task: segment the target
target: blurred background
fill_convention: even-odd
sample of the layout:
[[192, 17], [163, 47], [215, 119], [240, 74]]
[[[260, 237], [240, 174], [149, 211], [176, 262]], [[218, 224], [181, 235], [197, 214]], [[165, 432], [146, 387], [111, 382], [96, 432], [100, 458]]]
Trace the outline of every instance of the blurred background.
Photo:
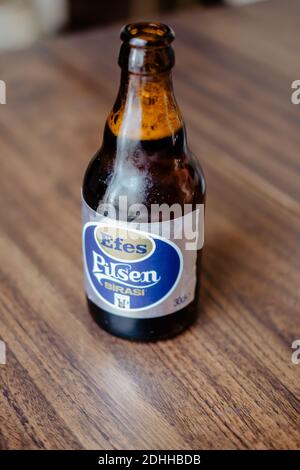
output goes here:
[[138, 18], [150, 19], [159, 13], [170, 12], [201, 4], [207, 8], [224, 4], [233, 5], [240, 5], [252, 3], [259, 0], [111, 0], [107, 1], [97, 0], [0, 0], [0, 50], [9, 50], [26, 48], [42, 37], [46, 36], [67, 34], [73, 31], [83, 30], [119, 21], [125, 21]]

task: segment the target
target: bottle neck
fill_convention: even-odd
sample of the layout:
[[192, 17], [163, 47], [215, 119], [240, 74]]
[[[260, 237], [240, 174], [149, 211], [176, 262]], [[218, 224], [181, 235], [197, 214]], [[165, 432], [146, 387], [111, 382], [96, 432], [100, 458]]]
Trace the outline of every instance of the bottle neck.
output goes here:
[[153, 50], [150, 56], [147, 50], [132, 48], [127, 55], [121, 50], [119, 61], [122, 68], [120, 87], [116, 101], [107, 121], [112, 132], [118, 137], [123, 137], [133, 140], [157, 140], [162, 138], [174, 136], [183, 126], [182, 117], [174, 96], [171, 71], [170, 69], [173, 63], [173, 54], [172, 61], [167, 62], [166, 58], [171, 58], [166, 53], [165, 48], [156, 49], [155, 55], [156, 59], [153, 63]]

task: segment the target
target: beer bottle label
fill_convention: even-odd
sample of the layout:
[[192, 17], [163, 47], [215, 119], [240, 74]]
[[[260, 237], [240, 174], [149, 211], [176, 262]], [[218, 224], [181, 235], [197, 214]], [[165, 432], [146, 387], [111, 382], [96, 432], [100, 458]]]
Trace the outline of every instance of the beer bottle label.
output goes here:
[[87, 296], [95, 304], [102, 309], [114, 314], [137, 319], [164, 316], [185, 308], [195, 298], [197, 251], [202, 248], [204, 237], [204, 206], [199, 204], [197, 209], [179, 218], [162, 222], [148, 223], [124, 222], [106, 217], [94, 211], [82, 199], [84, 279]]

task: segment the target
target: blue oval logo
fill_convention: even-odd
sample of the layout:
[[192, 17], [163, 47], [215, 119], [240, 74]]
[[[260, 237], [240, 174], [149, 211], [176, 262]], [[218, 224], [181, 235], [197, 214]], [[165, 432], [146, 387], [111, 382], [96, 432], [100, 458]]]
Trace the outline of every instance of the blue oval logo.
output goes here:
[[161, 237], [125, 227], [111, 226], [104, 223], [89, 222], [85, 225], [83, 233], [83, 245], [85, 268], [93, 289], [102, 300], [118, 309], [135, 310], [146, 309], [162, 302], [175, 288], [180, 277], [182, 269], [182, 255], [178, 247], [172, 242]]

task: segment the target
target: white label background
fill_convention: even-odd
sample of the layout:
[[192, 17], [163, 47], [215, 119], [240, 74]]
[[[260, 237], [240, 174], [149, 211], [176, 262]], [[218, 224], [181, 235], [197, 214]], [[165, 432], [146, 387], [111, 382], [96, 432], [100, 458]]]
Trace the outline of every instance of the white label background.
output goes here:
[[[152, 318], [167, 315], [175, 312], [184, 308], [194, 300], [196, 283], [196, 270], [197, 250], [186, 250], [185, 246], [190, 241], [184, 238], [182, 239], [174, 239], [170, 240], [181, 250], [183, 263], [181, 276], [175, 288], [159, 303], [146, 309], [136, 310], [130, 310], [120, 309], [106, 302], [97, 294], [92, 286], [84, 262], [84, 274], [86, 294], [90, 300], [104, 310], [120, 316], [134, 318]], [[129, 229], [136, 229], [138, 223], [131, 223], [110, 219], [92, 210], [82, 198], [82, 217], [83, 227], [90, 222], [101, 222], [107, 225], [115, 225]], [[185, 218], [189, 218], [188, 214], [181, 218], [158, 223], [138, 224], [140, 230], [154, 234], [164, 233], [164, 223], [170, 228], [170, 233], [177, 233], [179, 226], [181, 228]], [[202, 248], [204, 240], [204, 209], [203, 205], [199, 205], [198, 232], [198, 241], [197, 245], [198, 249]], [[180, 298], [183, 299], [186, 295], [186, 301], [176, 305], [176, 299]]]

